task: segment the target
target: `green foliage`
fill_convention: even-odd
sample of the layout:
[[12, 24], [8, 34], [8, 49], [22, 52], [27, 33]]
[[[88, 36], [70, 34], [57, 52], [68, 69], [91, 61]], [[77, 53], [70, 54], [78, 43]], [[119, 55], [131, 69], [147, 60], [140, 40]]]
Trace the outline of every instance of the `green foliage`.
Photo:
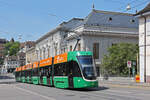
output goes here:
[[9, 42], [5, 44], [5, 55], [8, 55], [9, 53], [10, 56], [15, 55], [17, 55], [15, 54], [19, 51], [20, 43], [18, 42]]
[[1, 57], [0, 59], [0, 65], [4, 64], [3, 63], [3, 59]]
[[138, 51], [138, 45], [129, 43], [122, 43], [114, 45], [108, 49], [108, 55], [105, 55], [102, 62], [102, 69], [110, 75], [128, 75], [127, 61], [132, 60], [136, 60], [136, 58]]

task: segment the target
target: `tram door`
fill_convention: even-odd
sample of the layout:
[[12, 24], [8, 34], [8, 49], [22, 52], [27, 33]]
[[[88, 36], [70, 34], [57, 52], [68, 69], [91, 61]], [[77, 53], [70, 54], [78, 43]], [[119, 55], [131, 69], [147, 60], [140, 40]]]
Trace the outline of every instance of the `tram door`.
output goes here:
[[51, 80], [50, 82], [51, 72], [51, 66], [48, 66], [46, 72], [47, 70], [47, 85], [50, 86], [51, 86]]
[[43, 84], [43, 70], [44, 69], [40, 68], [40, 84]]
[[67, 63], [68, 71], [69, 84], [69, 88], [73, 88], [73, 64], [74, 63], [71, 62]]
[[52, 82], [51, 86], [54, 86], [54, 72], [55, 74], [54, 69], [54, 57], [52, 57], [52, 63], [51, 72], [50, 76], [51, 75]]

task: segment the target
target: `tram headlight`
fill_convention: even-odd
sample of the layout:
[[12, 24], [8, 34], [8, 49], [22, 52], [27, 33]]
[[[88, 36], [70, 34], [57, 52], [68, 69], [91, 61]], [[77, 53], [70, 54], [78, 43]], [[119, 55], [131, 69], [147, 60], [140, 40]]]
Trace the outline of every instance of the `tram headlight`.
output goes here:
[[77, 52], [77, 55], [80, 56], [80, 54], [81, 53]]

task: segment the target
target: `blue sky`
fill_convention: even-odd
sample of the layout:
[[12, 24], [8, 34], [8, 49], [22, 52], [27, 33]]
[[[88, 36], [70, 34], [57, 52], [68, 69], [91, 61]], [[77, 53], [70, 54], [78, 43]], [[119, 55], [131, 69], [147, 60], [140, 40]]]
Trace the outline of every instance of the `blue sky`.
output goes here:
[[145, 7], [150, 1], [150, 0], [0, 0], [0, 38], [5, 38], [9, 40], [13, 37], [17, 41], [20, 33], [22, 37], [23, 38], [19, 41], [36, 40], [40, 37], [45, 34], [49, 31], [53, 29], [58, 25], [64, 21], [67, 21], [75, 17], [78, 18], [83, 18], [87, 16], [90, 12], [91, 12], [93, 1], [95, 5], [95, 9], [100, 10], [110, 11], [125, 12], [125, 9], [128, 3], [130, 3], [132, 8], [134, 8], [127, 12], [130, 13], [135, 13], [136, 8], [138, 11]]

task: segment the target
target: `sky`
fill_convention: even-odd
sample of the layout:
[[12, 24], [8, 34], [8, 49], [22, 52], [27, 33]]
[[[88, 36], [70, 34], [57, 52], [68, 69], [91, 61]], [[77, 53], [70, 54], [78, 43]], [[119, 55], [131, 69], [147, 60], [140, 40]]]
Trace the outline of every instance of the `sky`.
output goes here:
[[[64, 21], [67, 21], [73, 18], [85, 18], [92, 10], [92, 6], [94, 3], [96, 11], [97, 10], [112, 11], [118, 12], [135, 13], [136, 9], [138, 11], [144, 8], [150, 1], [150, 0], [0, 0], [0, 38], [4, 38], [8, 40], [12, 39], [13, 38], [17, 41], [25, 42], [26, 41], [35, 41], [45, 34], [50, 31], [56, 27]], [[131, 10], [127, 11], [126, 12], [126, 8], [129, 3], [131, 6]]]

